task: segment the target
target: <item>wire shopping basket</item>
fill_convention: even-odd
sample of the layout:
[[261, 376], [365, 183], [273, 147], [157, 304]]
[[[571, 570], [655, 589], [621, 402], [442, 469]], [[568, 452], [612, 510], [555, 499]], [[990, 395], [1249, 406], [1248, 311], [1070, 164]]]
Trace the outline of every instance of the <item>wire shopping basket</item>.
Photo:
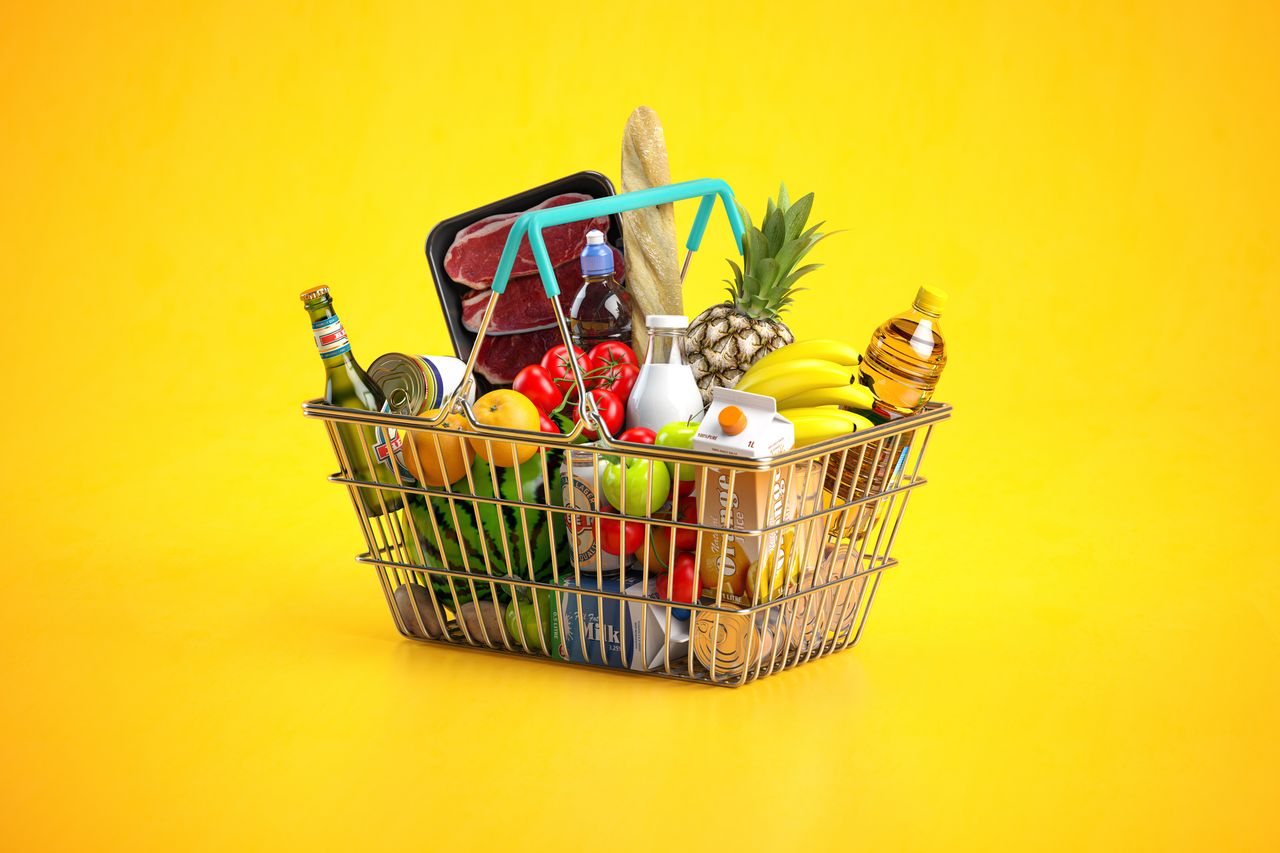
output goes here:
[[[926, 482], [919, 471], [935, 425], [951, 416], [943, 403], [863, 431], [762, 459], [739, 459], [679, 448], [620, 442], [608, 434], [591, 400], [580, 365], [570, 359], [582, 420], [564, 436], [481, 425], [468, 402], [477, 355], [523, 239], [528, 239], [563, 342], [572, 345], [542, 231], [547, 227], [688, 199], [701, 199], [688, 241], [685, 271], [719, 198], [741, 251], [743, 226], [728, 185], [718, 180], [698, 180], [523, 213], [511, 229], [462, 383], [433, 418], [334, 407], [318, 399], [304, 404], [304, 414], [324, 422], [340, 467], [329, 479], [347, 486], [368, 549], [356, 559], [375, 570], [398, 631], [410, 639], [705, 682], [734, 687], [851, 647], [859, 640], [884, 569], [896, 566], [892, 551], [911, 492]], [[677, 503], [628, 513], [624, 477], [619, 509], [606, 507], [600, 485], [606, 464], [638, 465], [652, 478], [655, 466], [668, 466], [675, 480], [692, 478], [702, 513], [690, 519]], [[658, 580], [676, 560], [677, 540], [692, 545], [704, 591], [696, 601], [678, 601]], [[398, 433], [406, 457], [394, 484], [361, 479], [357, 471], [376, 471], [373, 446]], [[620, 534], [626, 524], [642, 529], [643, 543], [618, 567], [597, 546], [611, 526]], [[450, 483], [427, 485], [408, 472], [450, 471], [464, 440], [478, 459]], [[755, 497], [755, 513], [739, 511], [742, 496]], [[589, 428], [601, 437], [590, 443], [574, 443]], [[343, 434], [364, 437], [353, 449]]]

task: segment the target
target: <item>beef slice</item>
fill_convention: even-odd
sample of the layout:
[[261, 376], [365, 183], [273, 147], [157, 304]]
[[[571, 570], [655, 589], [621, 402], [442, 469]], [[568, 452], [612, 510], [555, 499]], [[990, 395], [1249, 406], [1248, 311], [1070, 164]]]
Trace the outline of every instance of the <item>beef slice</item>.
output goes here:
[[[445, 271], [453, 281], [476, 290], [491, 288], [503, 249], [519, 213], [497, 214], [478, 221], [460, 231], [446, 253], [444, 261]], [[606, 216], [544, 229], [543, 236], [552, 264], [557, 267], [579, 256], [585, 245], [585, 234], [592, 229], [607, 230], [610, 222]], [[517, 277], [537, 272], [529, 242], [526, 237], [520, 244], [511, 274]], [[545, 209], [588, 200], [589, 196], [578, 193], [566, 193], [554, 197], [536, 206], [533, 210]]]
[[[553, 327], [555, 322], [552, 304], [545, 294], [540, 275], [536, 274], [510, 279], [504, 292], [500, 297], [486, 335], [507, 335]], [[582, 283], [580, 264], [576, 259], [556, 268], [556, 278], [560, 290], [559, 301], [567, 317]], [[469, 331], [478, 332], [481, 319], [493, 294], [490, 289], [466, 295], [462, 300], [463, 324]], [[620, 281], [625, 280], [625, 268], [622, 254], [614, 247], [615, 277]]]
[[510, 385], [519, 371], [527, 365], [537, 363], [549, 348], [563, 342], [557, 328], [549, 328], [515, 335], [487, 336], [482, 344], [475, 368], [480, 375], [495, 385]]

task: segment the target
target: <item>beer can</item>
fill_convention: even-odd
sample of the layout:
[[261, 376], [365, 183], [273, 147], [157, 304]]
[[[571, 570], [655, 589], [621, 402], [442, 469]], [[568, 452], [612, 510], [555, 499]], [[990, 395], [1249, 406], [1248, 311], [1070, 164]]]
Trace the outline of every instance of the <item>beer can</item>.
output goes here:
[[710, 671], [714, 667], [715, 676], [737, 677], [761, 664], [761, 668], [767, 668], [774, 651], [774, 637], [777, 627], [775, 617], [699, 611], [693, 616], [692, 647], [697, 660]]
[[[396, 414], [414, 416], [438, 407], [457, 389], [465, 373], [465, 363], [455, 357], [411, 355], [393, 352], [382, 355], [373, 361], [368, 370], [369, 376], [381, 389], [390, 411]], [[468, 402], [473, 402], [473, 390], [469, 395]]]

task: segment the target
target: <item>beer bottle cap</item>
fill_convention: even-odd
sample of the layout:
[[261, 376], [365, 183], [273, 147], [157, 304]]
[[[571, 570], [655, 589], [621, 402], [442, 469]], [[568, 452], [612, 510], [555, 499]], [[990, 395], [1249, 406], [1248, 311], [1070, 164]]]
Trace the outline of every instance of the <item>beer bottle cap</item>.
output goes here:
[[327, 296], [329, 293], [329, 288], [322, 285], [304, 290], [300, 295], [300, 299], [305, 303]]

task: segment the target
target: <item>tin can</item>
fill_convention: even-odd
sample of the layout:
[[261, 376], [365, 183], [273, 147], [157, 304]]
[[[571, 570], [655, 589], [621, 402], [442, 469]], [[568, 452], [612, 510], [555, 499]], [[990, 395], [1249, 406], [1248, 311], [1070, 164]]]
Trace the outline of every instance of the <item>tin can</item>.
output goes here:
[[[855, 621], [867, 579], [866, 574], [840, 584], [796, 597], [782, 609], [780, 631], [786, 635], [789, 648], [798, 655], [805, 655], [831, 641], [837, 644], [844, 642], [855, 627]], [[805, 586], [812, 585], [817, 581], [834, 580], [856, 576], [859, 566], [850, 559], [857, 554], [846, 544], [826, 546], [821, 557], [822, 570], [806, 572], [803, 582]]]
[[777, 619], [771, 615], [752, 616], [740, 614], [699, 611], [694, 616], [691, 644], [698, 661], [717, 676], [737, 677], [760, 664], [764, 667], [773, 655]]
[[[392, 352], [382, 355], [373, 361], [368, 370], [369, 377], [381, 388], [390, 411], [396, 414], [414, 416], [439, 407], [458, 387], [465, 373], [465, 363], [455, 357], [412, 355]], [[469, 391], [468, 402], [473, 402], [474, 391]]]

